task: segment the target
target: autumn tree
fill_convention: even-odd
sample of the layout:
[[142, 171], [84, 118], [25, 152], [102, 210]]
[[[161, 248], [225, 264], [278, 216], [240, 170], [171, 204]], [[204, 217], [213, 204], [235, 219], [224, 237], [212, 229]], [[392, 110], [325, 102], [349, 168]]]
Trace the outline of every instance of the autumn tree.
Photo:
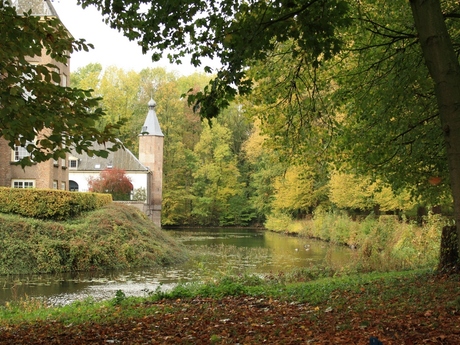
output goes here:
[[194, 179], [193, 190], [193, 213], [199, 224], [206, 225], [221, 225], [227, 217], [236, 217], [231, 215], [229, 211], [232, 198], [238, 195], [242, 192], [242, 184], [239, 180], [240, 175], [238, 170], [236, 156], [230, 151], [230, 131], [225, 127], [214, 120], [212, 126], [206, 125], [200, 139], [195, 148], [194, 152], [196, 156], [196, 167], [193, 175]]
[[[65, 158], [66, 153], [73, 147], [80, 153], [84, 151], [103, 156], [108, 155], [106, 150], [94, 152], [90, 147], [95, 143], [114, 142], [118, 125], [108, 124], [102, 128], [97, 127], [97, 121], [105, 114], [98, 105], [99, 99], [92, 97], [90, 91], [80, 88], [73, 88], [61, 86], [60, 76], [54, 64], [40, 65], [28, 63], [28, 57], [41, 56], [44, 52], [57, 62], [67, 63], [70, 53], [80, 50], [87, 50], [92, 47], [83, 40], [74, 39], [56, 17], [46, 17], [34, 16], [30, 12], [18, 14], [15, 7], [11, 6], [9, 1], [1, 1], [0, 6], [0, 86], [0, 136], [8, 141], [11, 148], [16, 145], [25, 147], [31, 155], [18, 162], [23, 166], [51, 159]], [[112, 149], [117, 150], [119, 145], [115, 144]]]
[[100, 96], [100, 92], [96, 91], [99, 86], [99, 82], [103, 69], [102, 65], [99, 63], [91, 63], [87, 65], [79, 68], [72, 73], [71, 84], [72, 87], [80, 88], [85, 89], [89, 89], [93, 90], [93, 96]]
[[368, 177], [361, 175], [357, 176], [349, 173], [340, 173], [337, 171], [332, 171], [329, 183], [329, 193], [330, 201], [337, 207], [343, 209], [366, 211], [387, 211], [392, 212], [409, 211], [417, 205], [412, 199], [409, 191], [404, 190], [399, 193], [395, 193], [389, 185], [378, 181], [373, 181]]
[[121, 169], [111, 168], [112, 169], [106, 168], [108, 169], [103, 170], [98, 177], [90, 177], [88, 180], [89, 190], [92, 192], [103, 193], [107, 193], [111, 194], [114, 200], [129, 200], [131, 191], [133, 190], [133, 186], [129, 177], [125, 173], [125, 171]]

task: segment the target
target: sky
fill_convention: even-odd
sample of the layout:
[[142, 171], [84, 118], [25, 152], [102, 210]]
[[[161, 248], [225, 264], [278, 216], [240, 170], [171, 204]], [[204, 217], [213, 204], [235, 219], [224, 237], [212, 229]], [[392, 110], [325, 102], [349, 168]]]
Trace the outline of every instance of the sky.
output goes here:
[[104, 68], [110, 66], [116, 66], [128, 70], [139, 71], [144, 68], [151, 68], [162, 67], [169, 71], [175, 71], [183, 75], [189, 75], [196, 71], [203, 72], [203, 69], [196, 69], [192, 66], [187, 64], [177, 65], [170, 64], [166, 57], [154, 63], [149, 55], [143, 55], [141, 47], [136, 42], [130, 41], [123, 34], [103, 23], [101, 14], [93, 7], [83, 9], [76, 4], [77, 0], [54, 0], [52, 3], [60, 18], [64, 25], [76, 39], [85, 38], [87, 43], [91, 43], [96, 47], [88, 52], [83, 51], [73, 53], [71, 56], [70, 67], [72, 72], [90, 63], [101, 63]]

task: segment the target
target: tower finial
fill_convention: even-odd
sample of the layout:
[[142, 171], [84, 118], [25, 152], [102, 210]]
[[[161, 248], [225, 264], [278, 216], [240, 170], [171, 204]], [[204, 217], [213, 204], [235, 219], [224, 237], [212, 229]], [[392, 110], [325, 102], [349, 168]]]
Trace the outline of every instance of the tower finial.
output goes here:
[[149, 109], [153, 109], [152, 110], [156, 107], [156, 103], [153, 99], [152, 97], [148, 103], [148, 104]]

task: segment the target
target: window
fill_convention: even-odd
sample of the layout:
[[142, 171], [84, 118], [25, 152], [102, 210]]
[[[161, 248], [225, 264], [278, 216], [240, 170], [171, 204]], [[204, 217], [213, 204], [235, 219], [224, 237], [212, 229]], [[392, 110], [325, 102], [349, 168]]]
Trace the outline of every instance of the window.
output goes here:
[[66, 190], [66, 182], [62, 181], [61, 184], [61, 190]]
[[[22, 158], [29, 157], [30, 155], [30, 154], [25, 147], [19, 146], [15, 146], [14, 152], [14, 156], [13, 161], [17, 162], [21, 160]], [[27, 147], [27, 144], [26, 145]]]
[[76, 181], [70, 180], [69, 181], [69, 190], [72, 191], [79, 191], [79, 188], [78, 183], [74, 182]]
[[53, 189], [57, 189], [58, 187], [58, 181], [57, 180], [53, 180]]
[[76, 169], [78, 166], [78, 160], [76, 159], [69, 159], [69, 168], [72, 169]]
[[19, 145], [15, 145], [13, 150], [12, 151], [12, 155], [11, 160], [15, 162], [17, 162], [24, 158], [29, 157], [30, 157], [30, 152], [27, 151], [27, 147], [30, 145], [33, 145], [33, 141], [26, 141], [24, 144], [24, 146]]
[[33, 180], [13, 180], [12, 183], [12, 187], [15, 188], [34, 188], [35, 186], [35, 181]]
[[64, 74], [62, 74], [61, 77], [61, 86], [66, 87], [67, 85], [67, 76]]

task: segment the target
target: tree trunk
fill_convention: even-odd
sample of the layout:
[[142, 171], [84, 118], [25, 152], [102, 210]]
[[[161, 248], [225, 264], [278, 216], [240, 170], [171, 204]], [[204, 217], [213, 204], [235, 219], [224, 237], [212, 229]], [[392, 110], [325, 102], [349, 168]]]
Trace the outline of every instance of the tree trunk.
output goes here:
[[[450, 175], [450, 182], [454, 203], [454, 213], [456, 224], [460, 225], [460, 66], [451, 41], [443, 16], [439, 0], [410, 0], [414, 20], [426, 64], [435, 85], [435, 90], [442, 128], [444, 135]], [[457, 226], [457, 241], [460, 240], [459, 232], [460, 226]], [[447, 263], [454, 267], [457, 263]]]
[[458, 250], [458, 246], [457, 231], [455, 226], [445, 226], [442, 230], [441, 244], [439, 265], [438, 266], [438, 271], [445, 273], [458, 272], [458, 266], [457, 264], [459, 255]]

